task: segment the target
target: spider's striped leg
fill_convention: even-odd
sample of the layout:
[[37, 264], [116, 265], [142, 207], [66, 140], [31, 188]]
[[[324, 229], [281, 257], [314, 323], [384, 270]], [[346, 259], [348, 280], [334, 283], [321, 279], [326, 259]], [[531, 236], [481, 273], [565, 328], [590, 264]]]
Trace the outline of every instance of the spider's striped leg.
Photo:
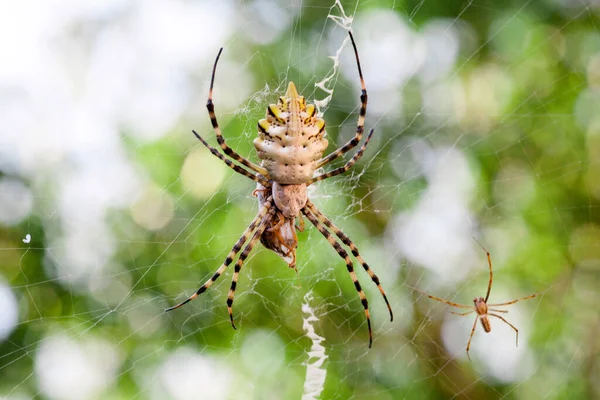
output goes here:
[[270, 184], [263, 175], [258, 174], [254, 175], [243, 168], [235, 164], [220, 153], [217, 149], [213, 147], [200, 136], [197, 132], [193, 130], [193, 134], [201, 141], [203, 145], [209, 149], [211, 153], [223, 161], [228, 166], [237, 172], [261, 184], [266, 187], [270, 187]]
[[233, 328], [237, 329], [234, 322], [232, 311], [232, 306], [234, 299], [239, 273], [245, 260], [264, 231], [267, 225], [275, 212], [275, 208], [271, 208], [258, 227], [240, 255], [236, 263], [230, 289], [228, 296], [227, 303], [230, 320]]
[[268, 174], [265, 169], [253, 163], [240, 155], [227, 145], [219, 127], [214, 108], [213, 99], [213, 90], [217, 65], [221, 54], [224, 48], [221, 48], [217, 56], [212, 70], [211, 81], [207, 103], [206, 105], [212, 125], [216, 135], [219, 144], [221, 148], [228, 156], [244, 165], [254, 171], [266, 177]]
[[303, 207], [302, 212], [327, 240], [346, 263], [347, 269], [353, 282], [362, 304], [363, 305], [367, 321], [369, 333], [369, 348], [372, 346], [372, 332], [367, 299], [358, 280], [351, 260], [347, 253], [339, 243], [311, 211], [309, 207]]
[[377, 286], [388, 308], [390, 316], [390, 320], [393, 321], [393, 313], [384, 290], [381, 285], [378, 277], [361, 256], [358, 249], [349, 237], [345, 234], [329, 219], [320, 211], [316, 207], [309, 199], [307, 202], [307, 206], [310, 210], [317, 218], [321, 222], [334, 232], [337, 237], [347, 246], [349, 247], [353, 255], [360, 263], [366, 272], [368, 273], [372, 280]]
[[518, 333], [519, 333], [517, 328], [505, 319], [502, 316], [490, 313], [489, 315], [500, 319], [511, 327], [516, 333], [516, 345], [518, 348]]
[[374, 131], [375, 130], [371, 129], [365, 141], [357, 153], [343, 166], [313, 178], [307, 182], [307, 186], [319, 181], [338, 175], [347, 171], [361, 158], [371, 138]]
[[364, 129], [365, 118], [367, 109], [367, 103], [368, 97], [365, 83], [363, 77], [357, 49], [352, 33], [348, 32], [350, 37], [354, 51], [358, 69], [361, 87], [361, 107], [359, 113], [355, 136], [343, 146], [327, 156], [318, 161], [317, 168], [321, 167], [336, 159], [346, 153], [357, 145], [361, 140]]
[[270, 210], [272, 205], [272, 197], [269, 197], [264, 204], [264, 205], [245, 231], [235, 244], [227, 256], [225, 261], [209, 280], [204, 283], [195, 293], [182, 302], [165, 310], [166, 311], [171, 311], [184, 305], [197, 297], [208, 289], [220, 276], [233, 260], [235, 256], [240, 250], [246, 241], [247, 241], [250, 234], [255, 229], [259, 222], [261, 222], [265, 216]]

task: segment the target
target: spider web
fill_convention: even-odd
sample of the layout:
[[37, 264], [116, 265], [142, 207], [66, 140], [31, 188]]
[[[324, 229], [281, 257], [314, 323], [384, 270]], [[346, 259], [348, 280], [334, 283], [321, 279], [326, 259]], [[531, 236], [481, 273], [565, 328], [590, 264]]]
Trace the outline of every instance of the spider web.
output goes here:
[[[600, 345], [597, 336], [600, 274], [599, 177], [600, 5], [595, 1], [548, 0], [499, 3], [485, 0], [381, 2], [372, 1], [292, 2], [257, 0], [249, 2], [128, 1], [13, 2], [0, 5], [0, 48], [5, 56], [0, 68], [0, 289], [0, 399], [21, 399], [348, 398], [524, 398], [597, 398]], [[231, 329], [225, 305], [233, 267], [205, 293], [183, 308], [165, 314], [162, 310], [186, 298], [212, 275], [257, 212], [254, 183], [234, 173], [208, 152], [190, 133], [192, 128], [216, 145], [204, 107], [212, 64], [219, 47], [224, 46], [216, 78], [214, 100], [220, 124], [229, 145], [255, 162], [256, 122], [292, 81], [326, 118], [330, 152], [354, 136], [361, 88], [347, 30], [355, 34], [369, 96], [366, 128], [376, 132], [363, 158], [348, 172], [310, 187], [309, 198], [351, 238], [379, 277], [395, 312], [391, 323], [379, 291], [355, 261], [355, 268], [369, 301], [375, 341], [369, 350], [365, 314], [341, 258], [308, 221], [299, 241], [297, 274], [274, 254], [257, 245], [241, 271], [233, 308], [238, 330]], [[473, 237], [490, 251], [495, 268], [491, 304], [541, 292], [537, 298], [508, 307], [507, 319], [519, 329], [519, 346], [510, 327], [494, 318], [490, 334], [477, 327], [468, 362], [465, 349], [474, 318], [451, 315], [447, 306], [421, 296], [413, 287], [464, 305], [485, 294], [488, 277], [486, 256]]]

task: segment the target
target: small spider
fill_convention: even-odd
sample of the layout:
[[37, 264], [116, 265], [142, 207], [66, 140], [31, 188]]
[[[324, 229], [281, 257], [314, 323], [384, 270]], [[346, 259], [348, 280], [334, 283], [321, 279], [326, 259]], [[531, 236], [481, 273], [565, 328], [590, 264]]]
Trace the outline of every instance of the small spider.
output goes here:
[[475, 331], [477, 320], [480, 320], [483, 328], [487, 334], [492, 330], [488, 316], [492, 316], [501, 320], [510, 326], [516, 333], [516, 345], [518, 348], [518, 329], [504, 318], [491, 312], [508, 313], [507, 310], [494, 309], [488, 307], [495, 307], [511, 305], [520, 301], [533, 298], [541, 293], [537, 293], [512, 301], [503, 303], [487, 304], [488, 299], [490, 295], [493, 280], [492, 263], [490, 254], [477, 240], [477, 242], [487, 254], [490, 275], [489, 280], [486, 297], [475, 297], [473, 300], [474, 306], [465, 305], [456, 303], [434, 296], [428, 294], [418, 289], [414, 288], [413, 289], [426, 296], [434, 300], [445, 303], [452, 306], [465, 309], [470, 309], [471, 311], [460, 313], [450, 311], [453, 315], [466, 316], [475, 312], [477, 315], [474, 321], [466, 349], [467, 355], [470, 360], [469, 352], [471, 341]]
[[[285, 260], [291, 268], [296, 269], [297, 230], [304, 231], [303, 216], [307, 217], [343, 259], [365, 311], [369, 334], [369, 348], [372, 344], [372, 333], [367, 299], [361, 287], [348, 254], [339, 241], [350, 248], [351, 252], [377, 286], [388, 308], [391, 321], [394, 315], [378, 278], [361, 256], [354, 243], [307, 198], [307, 186], [348, 171], [363, 154], [373, 134], [372, 128], [364, 143], [349, 161], [343, 166], [313, 177], [315, 171], [348, 152], [360, 142], [363, 134], [367, 103], [367, 92], [362, 73], [357, 49], [352, 34], [349, 33], [357, 64], [361, 87], [361, 105], [355, 135], [349, 142], [325, 157], [321, 157], [328, 144], [325, 134], [325, 121], [316, 114], [315, 104], [306, 104], [304, 97], [299, 95], [293, 82], [289, 83], [286, 95], [279, 97], [279, 102], [268, 106], [265, 119], [258, 120], [258, 137], [253, 142], [262, 163], [257, 165], [238, 154], [226, 144], [218, 124], [212, 99], [216, 68], [223, 47], [218, 53], [213, 67], [207, 105], [208, 113], [220, 147], [227, 156], [242, 165], [235, 164], [207, 142], [193, 130], [194, 135], [216, 156], [237, 172], [257, 182], [257, 189], [252, 193], [258, 197], [259, 212], [229, 253], [224, 262], [209, 280], [183, 302], [166, 310], [171, 311], [189, 302], [207, 290], [232, 262], [237, 253], [242, 251], [236, 263], [227, 302], [228, 310], [232, 327], [236, 329], [233, 318], [232, 309], [239, 273], [245, 260], [258, 240], [267, 248], [273, 251]], [[298, 217], [299, 225], [294, 224]], [[339, 240], [334, 239], [332, 232]]]

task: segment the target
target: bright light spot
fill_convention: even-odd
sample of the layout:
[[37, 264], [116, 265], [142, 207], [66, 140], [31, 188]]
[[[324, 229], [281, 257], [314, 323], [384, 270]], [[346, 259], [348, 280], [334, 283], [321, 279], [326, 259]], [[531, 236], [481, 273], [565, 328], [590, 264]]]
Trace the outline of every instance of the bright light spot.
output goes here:
[[239, 396], [245, 392], [240, 386], [239, 379], [233, 371], [227, 369], [216, 361], [189, 348], [181, 348], [172, 353], [160, 368], [159, 373], [163, 387], [169, 395], [162, 398], [171, 398], [175, 400], [204, 399], [223, 399], [232, 396], [236, 398], [246, 398], [251, 396]]
[[[157, 139], [168, 133], [170, 128], [175, 124], [189, 102], [192, 95], [192, 84], [186, 80], [184, 75], [181, 71], [168, 73], [163, 69], [155, 65], [145, 67], [132, 78], [130, 84], [132, 88], [132, 99], [125, 105], [127, 109], [125, 115], [126, 122], [132, 133], [137, 138], [149, 141]], [[168, 74], [169, 78], [164, 76]]]
[[215, 157], [204, 147], [199, 147], [189, 153], [184, 162], [181, 172], [182, 183], [186, 191], [189, 191], [195, 198], [203, 199], [215, 193], [224, 180], [227, 167], [223, 163], [223, 162]]
[[[80, 289], [87, 290], [90, 279], [96, 279], [105, 272], [117, 247], [116, 239], [106, 218], [105, 214], [108, 207], [122, 207], [130, 204], [131, 198], [137, 195], [140, 184], [134, 170], [119, 152], [113, 154], [107, 150], [101, 160], [97, 157], [91, 157], [76, 170], [64, 177], [60, 186], [61, 190], [59, 206], [62, 227], [61, 234], [49, 235], [50, 239], [48, 262], [57, 270], [49, 273], [70, 284], [81, 284]], [[49, 230], [56, 229], [54, 220], [48, 221]], [[76, 285], [71, 287], [77, 289]]]
[[399, 118], [403, 107], [403, 97], [402, 92], [394, 88], [391, 87], [386, 89], [378, 88], [369, 89], [369, 97], [370, 95], [368, 106], [369, 112], [375, 112], [379, 114], [392, 114], [394, 117]]
[[0, 223], [9, 225], [13, 225], [18, 223], [30, 214], [33, 204], [33, 197], [31, 191], [20, 181], [8, 178], [0, 180]]
[[0, 313], [0, 342], [9, 336], [15, 327], [18, 321], [18, 308], [17, 301], [9, 286], [0, 283], [0, 310], [3, 310]]
[[574, 229], [571, 235], [569, 246], [569, 254], [575, 265], [583, 265], [597, 268], [600, 264], [600, 246], [597, 244], [600, 243], [600, 226], [592, 223], [587, 223], [579, 226]]
[[591, 57], [589, 62], [587, 66], [587, 78], [590, 86], [597, 90], [600, 86], [600, 54], [596, 54]]
[[474, 195], [475, 183], [464, 155], [454, 148], [430, 148], [424, 141], [414, 142], [410, 149], [413, 154], [413, 159], [422, 164], [420, 168], [427, 178], [428, 186], [417, 205], [412, 211], [398, 215], [390, 225], [395, 249], [412, 262], [420, 265], [436, 273], [434, 282], [438, 285], [443, 285], [449, 281], [456, 282], [464, 278], [475, 265], [478, 258], [472, 236], [471, 214], [468, 205]]
[[115, 347], [102, 340], [91, 338], [88, 334], [85, 340], [76, 341], [64, 335], [55, 335], [42, 340], [35, 359], [35, 371], [40, 389], [45, 396], [59, 400], [76, 400], [98, 398], [100, 393], [108, 386], [121, 362]]
[[492, 64], [488, 65], [483, 65], [475, 69], [468, 77], [463, 86], [465, 102], [465, 109], [460, 112], [461, 124], [476, 129], [481, 132], [487, 132], [492, 126], [492, 122], [503, 115], [504, 108], [509, 104], [513, 90], [513, 81], [510, 76], [503, 70], [497, 66]]
[[[30, 178], [33, 186], [45, 191], [34, 195], [58, 206], [42, 220], [49, 241], [45, 265], [48, 272], [65, 282], [81, 284], [70, 288], [87, 290], [91, 280], [105, 273], [117, 246], [107, 218], [107, 210], [129, 208], [133, 199], [138, 198], [142, 179], [124, 147], [121, 134], [147, 140], [162, 136], [169, 131], [188, 109], [191, 98], [200, 85], [196, 82], [198, 71], [211, 68], [213, 56], [232, 30], [235, 12], [232, 1], [208, 2], [170, 1], [134, 2], [118, 0], [78, 2], [70, 0], [50, 3], [26, 0], [12, 4], [0, 4], [0, 48], [9, 55], [0, 65], [0, 80], [5, 96], [0, 96], [0, 170]], [[22, 186], [17, 189], [0, 187], [0, 223], [17, 223], [31, 212], [32, 196]], [[137, 215], [137, 222], [149, 229], [160, 229], [171, 217], [169, 198], [145, 203], [146, 220]], [[248, 91], [247, 73], [236, 68], [242, 77], [229, 92], [242, 96]]]
[[426, 83], [445, 77], [450, 73], [457, 59], [459, 48], [459, 34], [457, 31], [456, 20], [434, 20], [426, 24], [422, 33], [426, 53], [423, 66], [420, 72], [422, 80]]
[[460, 80], [440, 80], [423, 86], [421, 91], [423, 107], [423, 111], [430, 123], [445, 127], [449, 125], [454, 125], [464, 116], [466, 107], [466, 97]]
[[[359, 14], [353, 26], [354, 36], [357, 41], [363, 72], [366, 77], [377, 77], [368, 82], [369, 91], [386, 90], [403, 86], [422, 66], [425, 56], [425, 42], [400, 18], [399, 14], [391, 10], [378, 9]], [[342, 53], [343, 64], [342, 73], [347, 80], [359, 87], [359, 82], [356, 76], [356, 63], [353, 51], [349, 50]], [[340, 41], [336, 38], [334, 49], [339, 46]]]
[[[107, 307], [120, 306], [124, 299], [128, 299], [131, 294], [131, 288], [132, 284], [130, 275], [124, 272], [127, 270], [122, 266], [114, 263], [104, 267], [97, 272], [87, 276], [87, 290], [93, 299]], [[111, 274], [103, 274], [102, 270], [109, 270]]]
[[247, 38], [261, 45], [268, 44], [274, 40], [289, 26], [292, 15], [296, 11], [300, 10], [300, 7], [281, 7], [278, 1], [268, 0], [254, 0], [245, 6], [243, 18], [246, 24], [247, 29], [245, 32]]
[[102, 276], [104, 270], [109, 264], [117, 245], [109, 229], [105, 224], [98, 221], [90, 221], [89, 223], [68, 232], [65, 236], [50, 240], [50, 248], [46, 260], [48, 273], [71, 285], [71, 289], [78, 289], [87, 292], [90, 281]]
[[421, 146], [422, 143], [420, 138], [412, 136], [404, 136], [392, 143], [392, 150], [389, 152], [388, 157], [389, 164], [397, 177], [404, 181], [416, 179], [422, 176], [424, 172], [422, 163], [418, 162], [416, 158], [419, 156], [418, 151], [413, 151], [411, 146]]
[[[278, 379], [278, 374], [273, 372], [281, 371], [284, 367], [285, 363], [285, 345], [276, 332], [260, 329], [253, 331], [245, 337], [241, 350], [241, 360], [247, 371], [248, 371], [256, 377], [260, 377], [261, 381], [265, 381]], [[277, 397], [275, 393], [273, 397]]]
[[[190, 2], [183, 0], [160, 0], [151, 2], [133, 3], [138, 7], [131, 22], [134, 32], [132, 48], [140, 48], [141, 54], [153, 63], [158, 63], [164, 67], [189, 68], [198, 68], [197, 63], [207, 57], [209, 64], [214, 49], [223, 46], [226, 38], [232, 29], [235, 16], [232, 1], [206, 2]], [[169, 80], [169, 71], [165, 69], [163, 79]]]
[[23, 243], [27, 244], [31, 242], [31, 236], [30, 234], [26, 234], [26, 236], [23, 240], [22, 238]]
[[574, 112], [576, 120], [584, 131], [591, 128], [598, 129], [600, 126], [600, 117], [597, 111], [600, 107], [600, 92], [586, 88], [579, 95], [575, 103], [575, 107]]
[[131, 213], [135, 222], [146, 229], [154, 231], [161, 229], [169, 223], [173, 217], [174, 213], [174, 203], [169, 193], [154, 186], [148, 186], [136, 201], [131, 206]]
[[494, 182], [493, 190], [494, 196], [499, 203], [503, 204], [507, 211], [518, 212], [528, 205], [535, 195], [536, 185], [529, 166], [517, 160], [503, 160], [501, 167]]
[[[397, 115], [401, 111], [403, 103], [402, 93], [398, 89], [404, 86], [409, 79], [421, 68], [425, 55], [425, 42], [393, 11], [379, 9], [359, 14], [352, 28], [360, 56], [361, 65], [369, 92], [369, 112], [378, 114], [393, 113]], [[356, 89], [360, 91], [360, 82], [356, 75], [356, 62], [354, 53], [349, 42], [347, 48], [340, 54], [340, 61], [342, 66], [340, 70], [345, 79], [353, 84]], [[340, 45], [347, 35], [345, 31], [334, 30], [328, 41], [329, 53], [335, 55]]]
[[[135, 295], [127, 302], [135, 305], [135, 307], [131, 307], [126, 314], [127, 319], [132, 332], [143, 338], [150, 338], [155, 337], [156, 332], [165, 326], [164, 322], [161, 317], [163, 314], [164, 309], [159, 308], [155, 298], [155, 297]], [[122, 295], [119, 299], [123, 299]]]

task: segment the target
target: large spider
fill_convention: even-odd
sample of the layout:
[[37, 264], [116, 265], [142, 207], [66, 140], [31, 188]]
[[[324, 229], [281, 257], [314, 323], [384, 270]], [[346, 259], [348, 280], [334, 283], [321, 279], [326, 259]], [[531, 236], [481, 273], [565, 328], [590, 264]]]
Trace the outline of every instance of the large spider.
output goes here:
[[492, 316], [501, 320], [512, 328], [516, 333], [516, 345], [518, 348], [518, 329], [503, 317], [491, 312], [502, 313], [508, 313], [508, 310], [495, 309], [490, 307], [508, 306], [518, 302], [536, 297], [539, 293], [534, 294], [508, 302], [491, 304], [487, 304], [490, 294], [493, 280], [492, 263], [490, 254], [477, 240], [477, 242], [486, 253], [489, 267], [489, 281], [485, 299], [482, 297], [475, 297], [473, 300], [474, 305], [472, 306], [455, 303], [426, 293], [416, 288], [413, 289], [426, 296], [434, 300], [456, 307], [471, 310], [463, 313], [451, 312], [453, 314], [461, 316], [466, 316], [475, 312], [477, 314], [474, 321], [466, 349], [467, 357], [470, 359], [469, 351], [472, 338], [476, 328], [477, 321], [480, 320], [482, 327], [487, 334], [492, 330], [488, 316]]
[[[387, 305], [391, 321], [394, 315], [378, 278], [361, 256], [355, 244], [307, 198], [307, 185], [347, 172], [363, 154], [373, 133], [372, 128], [361, 147], [345, 165], [317, 176], [313, 176], [315, 171], [348, 152], [360, 142], [363, 134], [367, 103], [367, 92], [362, 73], [357, 49], [352, 34], [349, 33], [356, 59], [361, 86], [361, 105], [355, 135], [350, 141], [326, 157], [321, 157], [328, 144], [325, 134], [325, 121], [316, 114], [315, 104], [306, 104], [304, 97], [298, 94], [293, 82], [289, 83], [286, 94], [280, 97], [277, 105], [272, 104], [267, 107], [266, 118], [258, 121], [258, 137], [254, 141], [258, 156], [262, 161], [259, 166], [241, 156], [227, 145], [218, 124], [212, 99], [216, 67], [223, 48], [219, 51], [213, 67], [207, 106], [209, 116], [219, 144], [224, 153], [242, 165], [237, 165], [209, 144], [194, 130], [194, 135], [216, 156], [237, 172], [257, 182], [257, 189], [252, 193], [258, 196], [259, 212], [233, 247], [224, 262], [211, 278], [186, 300], [166, 310], [171, 311], [189, 302], [207, 290], [219, 277], [246, 243], [236, 263], [227, 302], [232, 327], [236, 329], [233, 318], [232, 307], [239, 274], [244, 261], [258, 240], [285, 260], [291, 268], [296, 268], [297, 229], [303, 232], [303, 214], [318, 229], [344, 260], [365, 311], [369, 333], [369, 348], [372, 344], [372, 333], [367, 299], [358, 280], [349, 256], [340, 243], [346, 245], [377, 286]], [[295, 225], [295, 219], [299, 217], [299, 226]], [[339, 240], [335, 239], [331, 233], [332, 231]]]

